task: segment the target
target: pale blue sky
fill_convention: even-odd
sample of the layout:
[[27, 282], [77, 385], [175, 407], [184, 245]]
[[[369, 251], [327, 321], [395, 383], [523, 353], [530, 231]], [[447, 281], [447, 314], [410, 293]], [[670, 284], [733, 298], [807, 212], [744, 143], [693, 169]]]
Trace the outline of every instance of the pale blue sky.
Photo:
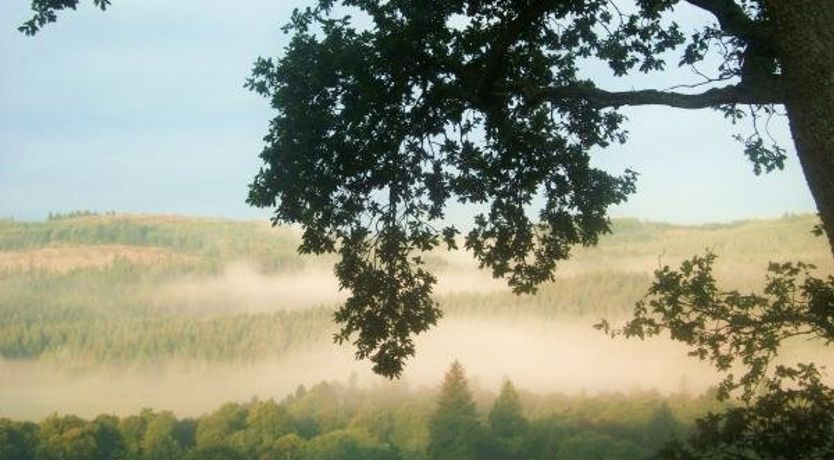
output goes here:
[[[269, 213], [246, 206], [247, 185], [260, 166], [257, 156], [271, 113], [267, 101], [241, 88], [257, 55], [278, 55], [287, 39], [279, 29], [287, 20], [293, 7], [307, 5], [307, 1], [248, 0], [237, 2], [214, 0], [116, 0], [111, 10], [103, 14], [85, 4], [76, 12], [70, 12], [33, 39], [17, 32], [15, 27], [29, 16], [27, 0], [4, 0], [0, 9], [0, 216], [24, 220], [43, 219], [49, 211], [89, 210], [188, 214], [240, 218], [265, 218]], [[613, 215], [685, 223], [777, 216], [787, 212], [811, 212], [815, 210], [783, 122], [775, 122], [771, 130], [789, 147], [790, 159], [785, 171], [756, 178], [739, 145], [730, 138], [736, 130], [718, 112], [688, 111], [652, 107], [627, 110], [631, 140], [625, 145], [594, 153], [595, 163], [616, 172], [629, 167], [641, 173], [637, 193], [627, 204], [614, 210]], [[666, 87], [692, 75], [680, 72], [666, 77], [648, 77], [603, 83], [608, 88]], [[684, 22], [694, 25], [701, 17], [685, 9]], [[454, 208], [453, 219], [470, 214]]]

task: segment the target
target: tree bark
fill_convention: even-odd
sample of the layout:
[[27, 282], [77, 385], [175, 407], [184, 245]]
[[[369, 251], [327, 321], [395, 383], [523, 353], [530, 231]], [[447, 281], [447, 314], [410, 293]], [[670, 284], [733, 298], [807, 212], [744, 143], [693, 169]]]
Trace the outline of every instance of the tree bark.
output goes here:
[[818, 208], [824, 229], [834, 257], [834, 0], [765, 0], [766, 11], [773, 23], [772, 39], [775, 43], [786, 85], [786, 106], [792, 134], [799, 159], [810, 190]]

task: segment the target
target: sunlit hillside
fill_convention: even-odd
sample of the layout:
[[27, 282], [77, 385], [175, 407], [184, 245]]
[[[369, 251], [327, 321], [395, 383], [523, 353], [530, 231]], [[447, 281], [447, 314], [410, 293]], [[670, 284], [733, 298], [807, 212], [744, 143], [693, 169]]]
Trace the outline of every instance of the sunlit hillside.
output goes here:
[[[211, 401], [269, 395], [323, 378], [345, 379], [352, 371], [372, 381], [367, 364], [353, 361], [351, 348], [332, 345], [332, 310], [345, 298], [332, 274], [333, 258], [298, 255], [298, 232], [261, 223], [170, 216], [82, 215], [56, 216], [45, 222], [0, 221], [0, 415], [38, 415], [65, 407], [88, 413], [113, 407], [127, 410], [149, 404], [195, 414], [210, 408]], [[727, 286], [747, 288], [760, 285], [767, 261], [801, 259], [832, 270], [824, 241], [810, 233], [817, 218], [806, 215], [717, 225], [690, 227], [626, 220], [615, 220], [613, 233], [602, 240], [599, 247], [578, 249], [573, 260], [561, 266], [557, 279], [532, 296], [513, 296], [502, 282], [477, 269], [467, 253], [436, 252], [426, 258], [438, 275], [437, 298], [446, 313], [437, 328], [420, 338], [417, 357], [406, 372], [405, 380], [423, 384], [434, 382], [452, 359], [461, 359], [484, 385], [494, 388], [508, 374], [534, 390], [599, 391], [639, 388], [675, 391], [687, 385], [699, 391], [714, 382], [709, 368], [687, 359], [681, 347], [609, 340], [590, 326], [600, 318], [623, 319], [647, 288], [653, 269], [708, 250], [720, 255], [717, 271]], [[183, 399], [169, 391], [208, 377], [219, 385]], [[118, 390], [106, 389], [113, 401], [90, 396], [89, 389], [103, 379], [117, 384]], [[645, 373], [622, 372], [636, 362], [645, 367]], [[27, 398], [20, 398], [21, 385], [28, 386]], [[238, 385], [242, 375], [254, 375]], [[664, 367], [672, 372], [651, 372]], [[649, 352], [654, 358], [636, 357]]]

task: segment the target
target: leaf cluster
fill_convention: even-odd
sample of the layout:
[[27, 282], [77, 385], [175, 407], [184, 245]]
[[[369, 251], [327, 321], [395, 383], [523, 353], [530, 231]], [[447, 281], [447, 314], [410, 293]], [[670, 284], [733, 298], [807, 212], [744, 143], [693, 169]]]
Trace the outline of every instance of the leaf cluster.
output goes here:
[[[768, 377], [768, 368], [785, 341], [798, 337], [822, 341], [828, 345], [834, 338], [834, 277], [820, 279], [811, 275], [814, 266], [800, 262], [770, 263], [763, 293], [744, 294], [737, 291], [723, 291], [718, 287], [712, 271], [716, 255], [709, 253], [683, 262], [678, 271], [666, 266], [655, 272], [655, 279], [646, 297], [635, 305], [634, 317], [621, 328], [613, 330], [606, 320], [596, 326], [613, 335], [643, 338], [667, 332], [672, 339], [686, 344], [691, 347], [690, 355], [709, 361], [720, 371], [729, 373], [720, 387], [720, 395], [726, 398], [734, 390], [743, 389], [743, 400], [750, 401], [756, 394], [757, 386]], [[732, 373], [740, 365], [745, 373], [737, 380]]]
[[[34, 16], [18, 27], [19, 31], [29, 36], [33, 36], [46, 25], [57, 21], [57, 11], [68, 9], [76, 10], [79, 0], [31, 0], [31, 6]], [[93, 0], [94, 6], [104, 11], [111, 5], [111, 0]]]
[[763, 394], [754, 404], [731, 408], [720, 414], [711, 413], [697, 422], [694, 434], [686, 443], [678, 441], [668, 444], [658, 453], [656, 458], [679, 460], [692, 460], [705, 458], [748, 459], [824, 459], [834, 457], [834, 390], [821, 382], [819, 370], [812, 364], [800, 364], [795, 367], [777, 366], [773, 378], [767, 380]]
[[[612, 335], [644, 338], [668, 332], [672, 339], [686, 344], [691, 348], [690, 355], [709, 361], [726, 376], [718, 388], [718, 398], [728, 399], [734, 391], [740, 391], [740, 405], [719, 414], [712, 413], [697, 422], [695, 433], [688, 441], [670, 443], [657, 457], [672, 459], [720, 458], [758, 459], [765, 458], [795, 458], [822, 459], [834, 456], [834, 390], [821, 382], [821, 373], [814, 364], [777, 365], [771, 370], [771, 366], [784, 342], [794, 338], [821, 341], [828, 346], [834, 339], [834, 276], [822, 279], [813, 276], [813, 265], [802, 263], [771, 263], [762, 294], [720, 290], [711, 272], [716, 255], [709, 253], [684, 262], [677, 271], [666, 266], [655, 272], [655, 280], [646, 297], [635, 306], [634, 317], [621, 328], [614, 329], [604, 320], [596, 326]], [[742, 370], [742, 375], [736, 379], [733, 373]]]

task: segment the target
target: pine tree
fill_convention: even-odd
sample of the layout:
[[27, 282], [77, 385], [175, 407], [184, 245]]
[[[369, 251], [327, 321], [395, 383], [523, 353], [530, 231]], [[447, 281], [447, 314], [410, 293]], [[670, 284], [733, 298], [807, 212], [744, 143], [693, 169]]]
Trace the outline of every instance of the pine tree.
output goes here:
[[513, 459], [521, 459], [526, 457], [524, 450], [524, 436], [527, 430], [528, 424], [523, 415], [523, 408], [516, 389], [508, 379], [502, 387], [500, 394], [494, 403], [488, 417], [489, 425], [492, 437], [489, 444], [490, 448], [486, 454], [490, 458], [506, 460]]
[[488, 417], [490, 428], [495, 435], [502, 437], [511, 437], [523, 435], [527, 427], [527, 420], [522, 416], [523, 409], [517, 392], [511, 381], [507, 380], [502, 387], [499, 397], [496, 399]]
[[476, 458], [475, 451], [479, 438], [481, 429], [472, 395], [468, 387], [464, 369], [460, 363], [455, 361], [451, 366], [445, 377], [437, 409], [431, 418], [429, 424], [430, 439], [428, 448], [429, 458], [439, 460], [463, 460]]

